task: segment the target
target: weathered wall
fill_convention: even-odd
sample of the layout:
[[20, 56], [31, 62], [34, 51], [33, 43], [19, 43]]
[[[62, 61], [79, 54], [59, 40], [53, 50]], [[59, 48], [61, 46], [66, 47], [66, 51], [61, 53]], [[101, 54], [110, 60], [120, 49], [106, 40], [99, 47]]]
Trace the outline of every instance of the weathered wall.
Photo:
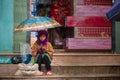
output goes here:
[[115, 27], [114, 25], [115, 29], [115, 51], [116, 53], [120, 53], [120, 36], [119, 38], [120, 34], [120, 22], [115, 22]]
[[[18, 26], [20, 23], [26, 19], [27, 19], [27, 17], [28, 11], [27, 13], [28, 9], [28, 3], [27, 5], [28, 0], [14, 0], [14, 28]], [[14, 40], [13, 38], [14, 45], [14, 49], [13, 47], [14, 51], [15, 52], [19, 52], [20, 50], [20, 44], [21, 42], [25, 43], [26, 41], [26, 32], [14, 32]]]
[[14, 20], [13, 13], [13, 6], [14, 0], [0, 0], [0, 53], [4, 53], [3, 52], [5, 53], [14, 51], [13, 50], [13, 25], [14, 23], [13, 18]]

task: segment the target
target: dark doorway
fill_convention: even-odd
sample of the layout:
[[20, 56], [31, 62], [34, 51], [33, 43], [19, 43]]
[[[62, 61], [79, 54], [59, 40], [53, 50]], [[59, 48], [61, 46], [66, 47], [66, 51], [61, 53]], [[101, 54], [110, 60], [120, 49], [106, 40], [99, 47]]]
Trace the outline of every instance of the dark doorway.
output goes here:
[[60, 0], [46, 0], [40, 0], [37, 6], [36, 5], [37, 11], [37, 16], [47, 16], [53, 18], [61, 24], [61, 26], [57, 28], [49, 29], [48, 28], [49, 36], [49, 40], [52, 44], [54, 48], [58, 49], [62, 49], [63, 47], [63, 45], [65, 38], [69, 38], [74, 36], [74, 28], [69, 28], [65, 26], [65, 20], [66, 16], [71, 15], [71, 13], [69, 12], [65, 13], [65, 14], [63, 17], [61, 14], [61, 10], [62, 6], [66, 8], [63, 9], [67, 11], [68, 10], [66, 6], [68, 5], [65, 4], [65, 0], [62, 0], [60, 1], [62, 1], [62, 3], [60, 7], [60, 2], [59, 2]]

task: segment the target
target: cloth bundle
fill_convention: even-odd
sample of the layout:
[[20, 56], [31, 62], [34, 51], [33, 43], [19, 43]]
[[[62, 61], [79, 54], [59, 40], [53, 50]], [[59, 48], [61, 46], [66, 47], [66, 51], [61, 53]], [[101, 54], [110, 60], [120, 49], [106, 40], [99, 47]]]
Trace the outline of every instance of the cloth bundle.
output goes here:
[[14, 74], [17, 75], [40, 75], [38, 68], [38, 64], [27, 64], [22, 63], [18, 64], [18, 69], [16, 73]]

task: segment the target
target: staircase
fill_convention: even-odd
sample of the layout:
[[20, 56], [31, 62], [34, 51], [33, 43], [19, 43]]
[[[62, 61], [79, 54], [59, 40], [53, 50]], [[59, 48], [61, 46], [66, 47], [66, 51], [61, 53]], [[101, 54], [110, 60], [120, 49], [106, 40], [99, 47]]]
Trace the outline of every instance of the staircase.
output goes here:
[[[0, 80], [33, 80], [66, 80], [120, 80], [120, 54], [114, 54], [110, 52], [67, 52], [63, 50], [55, 50], [54, 58], [52, 64], [53, 75], [51, 76], [15, 76], [14, 74], [17, 70], [17, 64], [0, 64]], [[19, 54], [16, 53], [12, 54], [0, 54], [0, 56], [6, 56], [10, 57], [14, 55], [21, 55]], [[44, 70], [44, 66], [43, 64], [43, 68]]]

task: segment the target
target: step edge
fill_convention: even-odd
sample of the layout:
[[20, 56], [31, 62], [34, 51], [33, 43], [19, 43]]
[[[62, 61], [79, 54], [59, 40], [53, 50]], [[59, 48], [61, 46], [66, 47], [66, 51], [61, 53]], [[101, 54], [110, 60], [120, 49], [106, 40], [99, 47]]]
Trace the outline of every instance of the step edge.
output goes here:
[[[76, 66], [82, 67], [86, 67], [84, 66], [91, 67], [103, 67], [116, 66], [117, 67], [118, 66], [119, 68], [120, 64], [97, 64], [91, 63], [87, 64], [89, 63], [86, 64], [74, 63], [56, 63], [52, 62], [51, 65], [51, 66], [55, 67], [59, 66], [57, 67], [61, 66], [62, 67], [68, 66], [71, 67], [69, 66], [74, 67], [78, 67]], [[0, 66], [17, 66], [19, 64], [0, 64]], [[41, 65], [44, 66], [44, 64]]]
[[87, 78], [93, 78], [98, 77], [96, 78], [100, 77], [98, 78], [107, 77], [120, 77], [120, 74], [91, 74], [93, 75], [89, 74], [90, 75], [86, 74], [76, 74], [78, 75], [74, 74], [76, 75], [72, 74], [69, 74], [59, 75], [45, 76], [22, 76], [16, 75], [18, 76], [14, 75], [1, 75], [0, 73], [0, 78], [4, 78], [9, 79], [7, 78], [14, 79], [18, 79], [16, 78], [20, 79], [24, 79], [22, 78], [27, 79], [32, 78], [33, 79], [46, 78], [84, 78], [82, 77]]
[[[110, 53], [112, 54], [108, 53], [69, 53], [71, 54], [67, 53], [55, 53], [52, 55], [57, 56], [71, 56], [75, 55], [76, 57], [76, 55], [83, 56], [120, 56], [120, 54], [114, 54]], [[0, 56], [18, 56], [22, 54], [19, 53], [7, 53], [3, 54], [5, 53], [0, 53]]]

